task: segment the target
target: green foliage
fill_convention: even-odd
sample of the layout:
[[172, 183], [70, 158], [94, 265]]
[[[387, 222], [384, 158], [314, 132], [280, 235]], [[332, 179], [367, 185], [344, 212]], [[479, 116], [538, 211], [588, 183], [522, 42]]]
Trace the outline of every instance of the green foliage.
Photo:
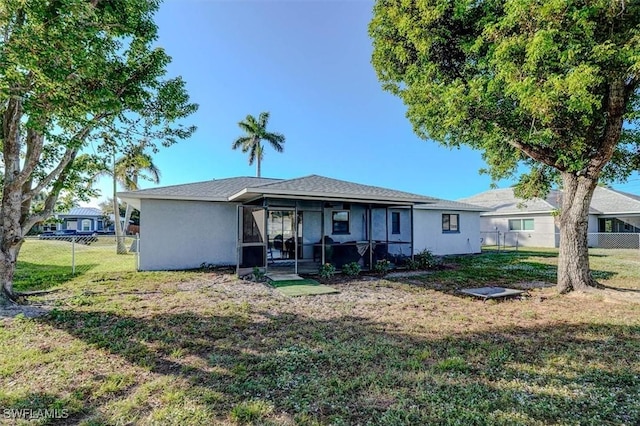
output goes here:
[[408, 270], [414, 271], [420, 269], [420, 264], [417, 260], [409, 258], [409, 259], [406, 260], [405, 265], [406, 266]]
[[344, 265], [343, 265], [342, 269], [342, 273], [350, 277], [353, 277], [358, 276], [361, 271], [361, 267], [358, 262], [351, 262]]
[[382, 259], [377, 261], [374, 265], [374, 271], [379, 274], [385, 274], [391, 270], [392, 266], [391, 262], [386, 259]]
[[261, 420], [273, 411], [273, 407], [263, 401], [247, 401], [249, 402], [244, 402], [237, 405], [231, 410], [230, 415], [231, 420], [243, 424], [253, 424]]
[[253, 270], [252, 273], [254, 281], [258, 282], [264, 280], [265, 276], [265, 275], [264, 271], [260, 268], [256, 266], [252, 268], [254, 269]]
[[326, 263], [322, 265], [321, 265], [318, 272], [320, 277], [324, 279], [328, 279], [332, 278], [335, 274], [336, 270], [335, 266], [330, 263]]
[[[126, 153], [142, 144], [154, 153], [162, 146], [169, 146], [191, 135], [196, 128], [179, 123], [196, 110], [198, 106], [190, 102], [182, 78], [168, 78], [164, 75], [171, 58], [161, 49], [156, 47], [157, 29], [153, 19], [160, 2], [141, 0], [119, 0], [117, 7], [108, 2], [89, 2], [82, 0], [43, 2], [31, 0], [6, 0], [0, 8], [0, 61], [3, 71], [0, 77], [0, 115], [5, 117], [3, 131], [0, 138], [5, 160], [3, 167], [16, 168], [23, 173], [11, 176], [16, 186], [3, 185], [3, 191], [22, 191], [23, 210], [30, 210], [31, 200], [45, 192], [46, 197], [38, 202], [39, 206], [31, 217], [23, 217], [20, 225], [28, 230], [34, 223], [50, 215], [59, 196], [72, 193], [78, 201], [96, 195], [90, 184], [92, 178], [99, 171], [102, 159], [118, 152]], [[82, 153], [89, 144], [94, 146], [90, 153]], [[104, 135], [109, 135], [109, 143], [105, 142]], [[8, 183], [7, 176], [3, 176], [2, 181]]]
[[442, 372], [460, 372], [462, 373], [468, 371], [468, 366], [464, 359], [460, 357], [456, 356], [457, 357], [452, 357], [444, 359], [440, 361], [434, 366], [435, 370]]
[[433, 269], [441, 263], [439, 258], [433, 255], [428, 249], [424, 249], [424, 250], [420, 252], [414, 256], [414, 261], [417, 262], [417, 269]]
[[605, 163], [612, 158], [603, 178], [624, 178], [640, 164], [640, 136], [636, 126], [639, 117], [640, 47], [640, 6], [637, 2], [585, 1], [492, 1], [437, 0], [422, 2], [403, 2], [392, 0], [377, 0], [369, 30], [374, 46], [372, 62], [384, 89], [400, 97], [408, 108], [407, 114], [417, 134], [424, 139], [432, 139], [450, 147], [466, 145], [482, 151], [489, 168], [486, 172], [496, 179], [511, 177], [522, 163], [531, 167], [532, 174], [523, 183], [525, 197], [543, 193], [556, 180], [557, 172], [581, 174], [597, 180]]
[[249, 152], [249, 166], [256, 162], [257, 164], [257, 176], [260, 177], [261, 173], [261, 164], [264, 154], [263, 140], [267, 141], [272, 148], [278, 152], [283, 152], [285, 139], [284, 135], [274, 132], [267, 131], [267, 126], [270, 116], [270, 112], [262, 112], [257, 119], [253, 115], [248, 115], [244, 120], [239, 122], [238, 126], [243, 130], [245, 134], [237, 138], [232, 145], [232, 149], [241, 149], [243, 153]]

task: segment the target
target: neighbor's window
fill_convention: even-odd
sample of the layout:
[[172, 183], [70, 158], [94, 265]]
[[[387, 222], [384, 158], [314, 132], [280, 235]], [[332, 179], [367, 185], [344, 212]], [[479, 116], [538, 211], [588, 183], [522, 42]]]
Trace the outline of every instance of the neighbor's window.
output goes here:
[[332, 214], [332, 230], [333, 234], [349, 234], [349, 211], [334, 211]]
[[534, 231], [534, 219], [509, 219], [509, 231]]
[[392, 234], [400, 234], [400, 212], [392, 212]]
[[85, 220], [82, 220], [82, 231], [91, 231], [91, 220], [87, 219], [83, 219]]
[[459, 214], [442, 214], [442, 232], [459, 232]]

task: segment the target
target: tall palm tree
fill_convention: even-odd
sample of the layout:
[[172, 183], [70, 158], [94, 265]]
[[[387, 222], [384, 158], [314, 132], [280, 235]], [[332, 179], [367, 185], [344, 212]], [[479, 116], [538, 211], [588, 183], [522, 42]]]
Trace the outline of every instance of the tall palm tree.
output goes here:
[[[138, 145], [132, 147], [121, 157], [116, 159], [114, 153], [110, 168], [104, 168], [92, 178], [93, 183], [102, 176], [110, 176], [112, 179], [113, 195], [114, 225], [117, 243], [117, 254], [126, 254], [126, 248], [124, 244], [124, 235], [126, 228], [124, 230], [120, 221], [117, 193], [117, 188], [118, 184], [125, 190], [130, 191], [139, 189], [138, 184], [140, 178], [151, 181], [155, 183], [159, 183], [160, 175], [160, 171], [154, 163], [152, 157], [144, 151], [145, 147], [144, 141]], [[127, 205], [124, 224], [127, 225], [130, 219], [132, 211], [132, 207]]]
[[[143, 179], [158, 184], [160, 180], [160, 171], [153, 161], [152, 156], [144, 151], [144, 144], [140, 144], [133, 147], [130, 151], [115, 162], [116, 177], [127, 191], [139, 190], [139, 179]], [[129, 223], [133, 209], [131, 205], [127, 204], [124, 223], [125, 227], [125, 231]]]
[[239, 137], [232, 143], [232, 149], [236, 149], [241, 148], [243, 153], [249, 152], [249, 165], [252, 165], [255, 161], [257, 165], [257, 176], [261, 177], [261, 163], [264, 153], [263, 140], [268, 142], [271, 147], [278, 152], [283, 152], [285, 139], [283, 134], [267, 131], [266, 127], [270, 116], [269, 112], [261, 112], [257, 120], [253, 115], [248, 115], [244, 120], [239, 122], [238, 125], [246, 134]]

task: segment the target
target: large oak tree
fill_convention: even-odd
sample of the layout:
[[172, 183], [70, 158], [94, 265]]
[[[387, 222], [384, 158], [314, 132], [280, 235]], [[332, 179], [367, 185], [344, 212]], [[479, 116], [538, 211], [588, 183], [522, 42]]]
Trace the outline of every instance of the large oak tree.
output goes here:
[[559, 214], [560, 244], [558, 271], [558, 288], [561, 293], [597, 285], [590, 273], [587, 240], [588, 211], [593, 192], [598, 182], [607, 179], [625, 179], [640, 164], [640, 144], [636, 125], [639, 111], [640, 53], [640, 2], [616, 0], [377, 0], [369, 30], [374, 46], [372, 62], [384, 89], [400, 97], [408, 108], [407, 115], [418, 135], [450, 147], [465, 145], [481, 150], [492, 179], [512, 177], [523, 163], [531, 171], [520, 178], [516, 193], [525, 198], [543, 195], [556, 182], [564, 191]]
[[[0, 304], [14, 299], [13, 278], [17, 257], [25, 236], [34, 224], [50, 216], [60, 195], [68, 192], [82, 200], [92, 194], [87, 186], [101, 157], [112, 155], [115, 146], [103, 146], [104, 135], [118, 142], [117, 149], [123, 150], [141, 140], [150, 141], [154, 148], [170, 145], [192, 133], [195, 128], [182, 126], [179, 122], [197, 109], [190, 101], [181, 78], [165, 78], [165, 71], [170, 59], [162, 49], [153, 46], [158, 31], [152, 17], [159, 7], [159, 0], [3, 0], [0, 4], [0, 146], [2, 150], [0, 181], [2, 196], [0, 207]], [[47, 195], [35, 210], [31, 204], [41, 194]], [[94, 149], [86, 149], [91, 143]]]

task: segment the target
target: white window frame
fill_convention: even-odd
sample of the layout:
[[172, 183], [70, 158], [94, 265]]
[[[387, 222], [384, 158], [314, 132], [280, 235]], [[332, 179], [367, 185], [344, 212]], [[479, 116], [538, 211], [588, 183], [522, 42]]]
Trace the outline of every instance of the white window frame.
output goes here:
[[[510, 232], [531, 232], [535, 231], [535, 218], [519, 218], [517, 219], [508, 219], [508, 228]], [[530, 221], [531, 225], [531, 229], [525, 229], [525, 223]], [[514, 229], [513, 224], [518, 223], [518, 229]]]
[[[445, 233], [460, 233], [460, 214], [456, 213], [443, 213], [442, 216], [442, 232]], [[456, 217], [455, 224], [455, 229], [452, 229], [452, 223], [451, 219], [452, 217]], [[445, 229], [445, 216], [448, 216], [448, 229]]]

